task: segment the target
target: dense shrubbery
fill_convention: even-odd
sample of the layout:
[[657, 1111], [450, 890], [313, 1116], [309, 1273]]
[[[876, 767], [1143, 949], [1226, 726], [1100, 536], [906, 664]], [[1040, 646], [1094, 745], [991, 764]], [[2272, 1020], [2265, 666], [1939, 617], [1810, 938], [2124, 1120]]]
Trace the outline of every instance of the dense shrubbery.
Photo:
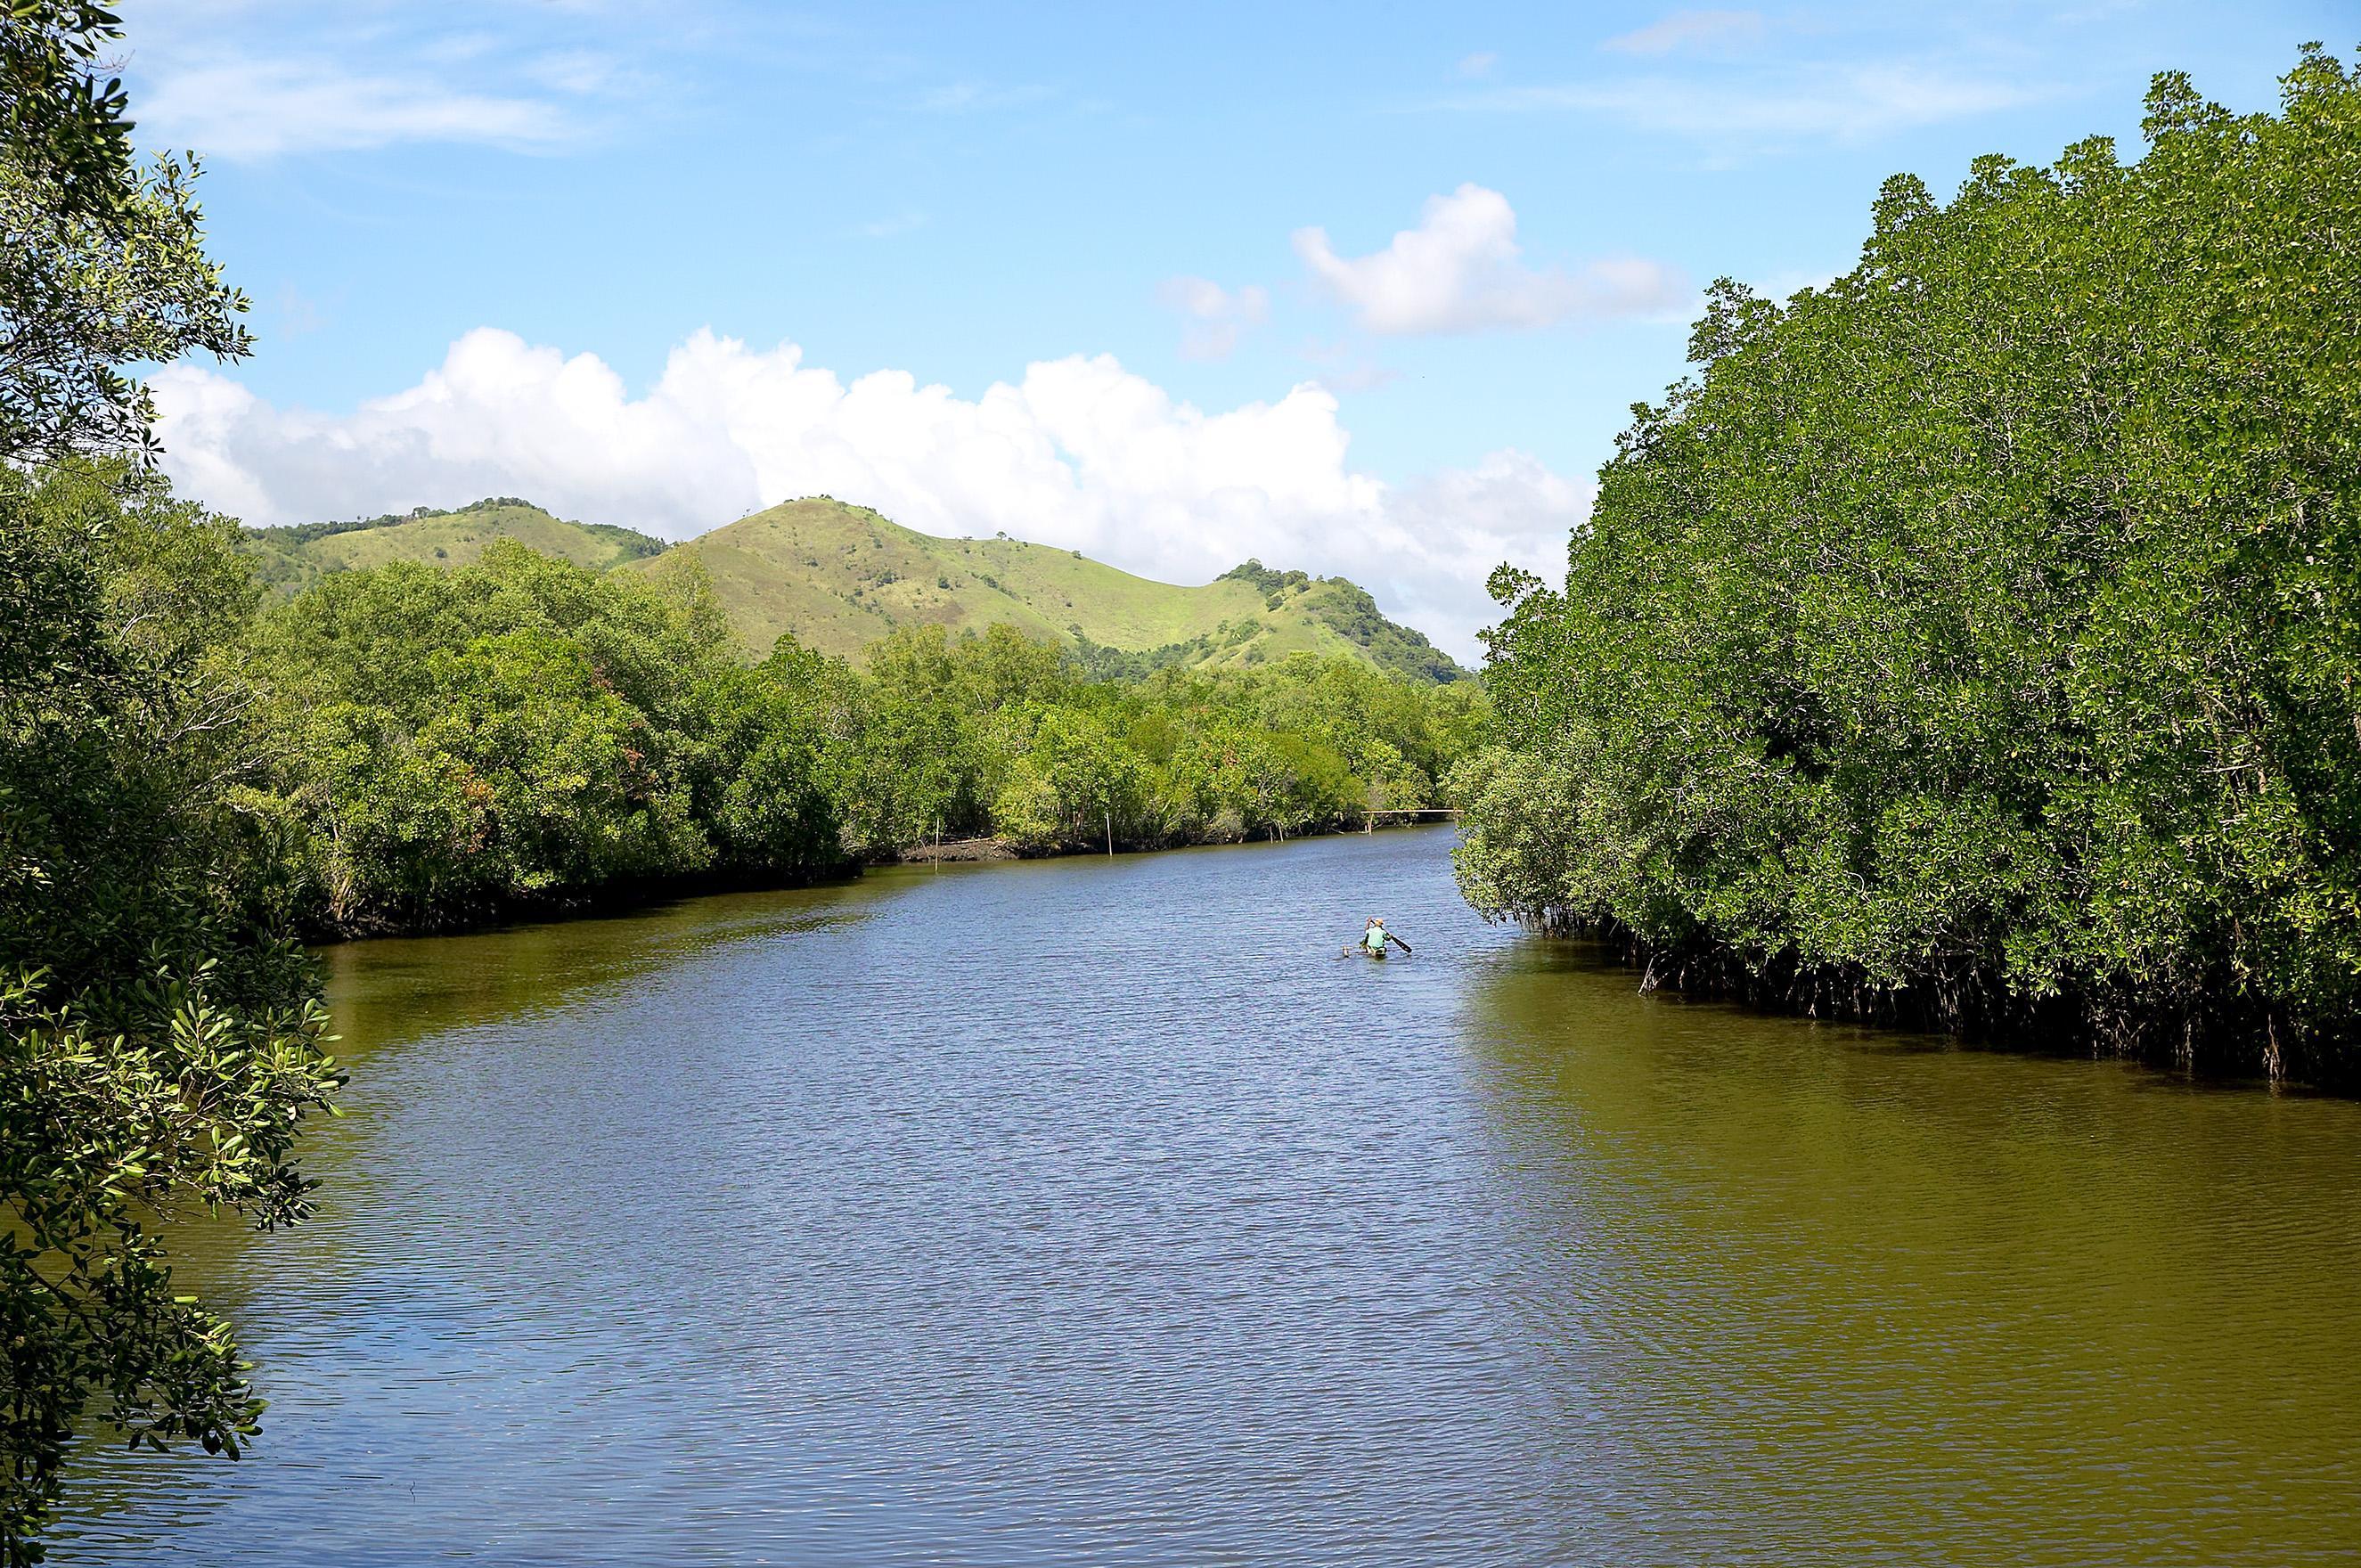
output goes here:
[[205, 258], [192, 165], [133, 166], [121, 89], [104, 73], [120, 34], [103, 5], [19, 0], [0, 9], [0, 1197], [10, 1221], [0, 1273], [0, 1563], [34, 1563], [68, 1443], [84, 1420], [105, 1422], [116, 1440], [161, 1448], [178, 1439], [236, 1455], [260, 1410], [227, 1324], [175, 1288], [164, 1238], [176, 1217], [227, 1210], [267, 1227], [303, 1218], [309, 1184], [291, 1160], [298, 1128], [336, 1086], [310, 959], [291, 940], [270, 845], [229, 797], [259, 767], [249, 685], [221, 652], [249, 613], [252, 591], [229, 554], [227, 533], [109, 457], [148, 446], [148, 400], [121, 371], [125, 362], [245, 351], [244, 302]]
[[173, 1287], [159, 1221], [226, 1208], [267, 1227], [303, 1218], [308, 1184], [290, 1162], [298, 1127], [336, 1085], [309, 957], [295, 944], [279, 857], [233, 796], [263, 768], [252, 687], [224, 652], [244, 627], [253, 594], [222, 525], [168, 500], [158, 487], [108, 466], [55, 468], [37, 483], [0, 465], [0, 1190], [13, 1223], [0, 1257], [0, 1560], [29, 1563], [74, 1423], [94, 1410], [136, 1443], [186, 1438], [235, 1454], [259, 1411], [226, 1324]]
[[2234, 119], [2167, 75], [2150, 98], [2147, 156], [2126, 168], [2103, 139], [2075, 146], [2049, 170], [1984, 159], [1948, 207], [1906, 176], [1887, 183], [1859, 268], [1779, 307], [1722, 284], [1692, 344], [1700, 370], [1624, 435], [1560, 591], [1508, 573], [1490, 679], [1505, 741], [1460, 773], [1472, 807], [1462, 883], [1484, 910], [1621, 933], [1664, 975], [1720, 983], [1798, 1004], [1987, 1028], [2079, 1026], [2112, 1047], [2320, 1076], [2351, 1069], [2361, 992], [2361, 83], [2313, 50], [2288, 80], [2282, 115]]
[[[1356, 660], [1301, 656], [1246, 672], [1164, 672], [1140, 683], [1087, 679], [1073, 655], [997, 626], [982, 639], [949, 640], [939, 627], [896, 632], [872, 652], [866, 674], [837, 674], [838, 791], [848, 843], [860, 854], [881, 854], [930, 837], [997, 834], [1031, 851], [1104, 843], [1145, 847], [1286, 835], [1358, 823], [1373, 809], [1408, 809], [1434, 804], [1438, 776], [1470, 748], [1486, 712], [1473, 689], [1429, 686], [1386, 675]], [[810, 663], [812, 655], [788, 649], [765, 667]]]
[[253, 671], [265, 687], [280, 760], [252, 806], [280, 821], [311, 894], [305, 912], [315, 927], [344, 930], [460, 923], [529, 903], [580, 897], [607, 886], [708, 872], [788, 874], [838, 861], [836, 827], [817, 781], [813, 720], [796, 695], [731, 659], [725, 625], [708, 599], [642, 577], [594, 573], [501, 541], [470, 567], [446, 573], [407, 564], [332, 576], [264, 615], [251, 635]]
[[406, 564], [335, 574], [233, 629], [236, 663], [257, 693], [247, 728], [267, 741], [269, 766], [238, 781], [234, 799], [272, 853], [260, 885], [315, 934], [446, 927], [686, 878], [792, 879], [886, 857], [937, 836], [999, 835], [1027, 853], [1115, 843], [1132, 848], [1304, 833], [1434, 803], [1438, 777], [1470, 748], [1485, 712], [1474, 687], [1425, 687], [1343, 659], [1300, 658], [1248, 673], [1161, 675], [1141, 684], [1089, 679], [1075, 654], [1002, 627], [955, 641], [937, 628], [895, 633], [858, 670], [785, 641], [760, 666], [737, 661], [722, 618], [697, 573], [599, 574], [501, 541], [472, 565], [447, 571]]

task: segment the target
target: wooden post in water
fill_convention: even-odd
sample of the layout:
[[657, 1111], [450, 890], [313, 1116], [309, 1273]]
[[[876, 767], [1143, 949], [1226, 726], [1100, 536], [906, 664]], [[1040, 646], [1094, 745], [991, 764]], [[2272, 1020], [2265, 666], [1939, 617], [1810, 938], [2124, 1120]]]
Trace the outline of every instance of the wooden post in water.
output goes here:
[[1112, 836], [1111, 811], [1105, 814], [1107, 850], [1109, 857], [1113, 858], [1115, 851]]

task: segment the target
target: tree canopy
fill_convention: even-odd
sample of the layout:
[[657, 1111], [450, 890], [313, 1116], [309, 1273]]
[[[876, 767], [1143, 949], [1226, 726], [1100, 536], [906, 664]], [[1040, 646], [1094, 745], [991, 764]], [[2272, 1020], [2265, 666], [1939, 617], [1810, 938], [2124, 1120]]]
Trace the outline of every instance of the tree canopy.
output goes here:
[[310, 1187], [292, 1159], [298, 1130], [336, 1086], [312, 961], [295, 944], [272, 849], [231, 796], [257, 773], [253, 689], [222, 654], [251, 613], [254, 595], [226, 525], [171, 501], [157, 479], [106, 455], [148, 446], [148, 402], [121, 367], [198, 348], [243, 353], [242, 305], [203, 256], [188, 165], [132, 168], [120, 86], [97, 75], [115, 19], [99, 5], [16, 0], [0, 12], [0, 1194], [13, 1221], [1, 1256], [0, 1560], [32, 1563], [76, 1424], [93, 1415], [136, 1446], [185, 1440], [236, 1456], [260, 1410], [227, 1324], [173, 1287], [164, 1235], [179, 1215], [231, 1210], [267, 1228], [303, 1218]]
[[171, 501], [135, 473], [82, 465], [34, 479], [0, 468], [0, 1189], [15, 1222], [0, 1260], [0, 1317], [9, 1345], [0, 1393], [0, 1558], [29, 1563], [75, 1423], [93, 1412], [136, 1445], [185, 1438], [235, 1457], [260, 1411], [226, 1323], [173, 1288], [163, 1234], [176, 1216], [230, 1209], [268, 1228], [304, 1217], [310, 1184], [292, 1161], [297, 1131], [337, 1085], [311, 959], [296, 943], [273, 877], [274, 848], [231, 797], [258, 770], [252, 688], [219, 656], [253, 602], [225, 526]]
[[306, 929], [320, 934], [465, 925], [527, 908], [558, 907], [661, 883], [814, 876], [886, 858], [938, 837], [994, 836], [1029, 854], [1115, 844], [1132, 849], [1298, 834], [1433, 804], [1440, 777], [1475, 744], [1487, 711], [1475, 686], [1431, 687], [1345, 658], [1301, 656], [1245, 672], [1094, 680], [1081, 656], [1004, 625], [954, 637], [936, 626], [890, 634], [860, 669], [784, 639], [760, 665], [744, 665], [694, 565], [660, 576], [594, 571], [500, 541], [474, 564], [448, 571], [405, 563], [335, 574], [266, 609], [240, 635], [240, 663], [262, 694], [254, 718], [273, 761], [237, 797], [284, 850], [276, 876]]
[[1691, 342], [1696, 372], [1658, 406], [1637, 406], [1559, 587], [1504, 571], [1489, 674], [1504, 742], [1463, 772], [1472, 813], [1461, 881], [1486, 912], [1614, 933], [1665, 975], [1806, 1006], [1983, 1028], [2081, 1032], [2113, 1048], [2322, 1077], [2350, 1069], [2361, 995], [2361, 83], [2314, 45], [2286, 79], [2280, 113], [2234, 116], [2168, 73], [2148, 98], [2146, 155], [2126, 165], [2104, 137], [2076, 144], [2046, 170], [1985, 157], [1948, 204], [1906, 175], [1885, 183], [1859, 266], [1827, 287], [1776, 303], [1722, 282]]

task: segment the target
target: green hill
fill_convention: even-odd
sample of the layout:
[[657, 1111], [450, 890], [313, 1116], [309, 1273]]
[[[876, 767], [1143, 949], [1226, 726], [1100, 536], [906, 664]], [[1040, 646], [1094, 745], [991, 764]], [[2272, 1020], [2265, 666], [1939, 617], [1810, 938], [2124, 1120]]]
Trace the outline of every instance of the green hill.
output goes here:
[[379, 565], [398, 560], [460, 565], [476, 560], [489, 542], [504, 537], [593, 569], [605, 569], [660, 554], [666, 546], [659, 540], [614, 525], [569, 522], [516, 498], [491, 498], [448, 512], [421, 508], [410, 513], [356, 521], [244, 530], [239, 545], [255, 562], [258, 577], [269, 587], [291, 594], [328, 572]]
[[620, 526], [568, 522], [516, 498], [492, 498], [450, 512], [427, 510], [360, 521], [245, 531], [241, 542], [266, 585], [291, 594], [327, 573], [402, 561], [456, 565], [474, 561], [489, 541], [504, 537], [592, 568], [672, 570], [701, 565], [746, 650], [761, 655], [786, 630], [819, 651], [851, 658], [897, 627], [939, 624], [957, 634], [1004, 622], [1076, 648], [1093, 674], [1135, 676], [1164, 666], [1254, 665], [1301, 652], [1354, 656], [1410, 677], [1448, 682], [1467, 674], [1416, 631], [1386, 619], [1365, 590], [1346, 580], [1270, 569], [1252, 561], [1200, 587], [1155, 583], [1068, 551], [1007, 539], [941, 539], [898, 526], [874, 511], [821, 497], [785, 503], [673, 546]]
[[1303, 652], [1356, 656], [1400, 674], [1440, 682], [1466, 674], [1418, 632], [1385, 619], [1367, 592], [1348, 581], [1271, 570], [1251, 562], [1202, 587], [1181, 587], [1144, 579], [1070, 551], [1005, 538], [943, 539], [903, 528], [872, 510], [821, 497], [785, 503], [678, 544], [647, 569], [671, 570], [692, 561], [703, 566], [739, 634], [752, 651], [766, 651], [785, 630], [822, 652], [851, 656], [898, 627], [940, 624], [955, 633], [1003, 622], [1076, 647], [1098, 674], [1138, 674], [1165, 665], [1248, 665]]

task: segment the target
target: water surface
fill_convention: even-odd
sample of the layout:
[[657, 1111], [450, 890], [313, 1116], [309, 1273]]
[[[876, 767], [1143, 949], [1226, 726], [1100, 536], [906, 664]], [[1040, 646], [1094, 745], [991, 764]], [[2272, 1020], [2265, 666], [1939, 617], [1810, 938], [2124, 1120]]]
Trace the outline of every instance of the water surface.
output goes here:
[[[1651, 996], [1577, 948], [1480, 925], [1452, 893], [1446, 830], [878, 876], [847, 887], [697, 900], [626, 917], [335, 949], [331, 996], [353, 1072], [350, 1111], [309, 1146], [326, 1201], [317, 1223], [280, 1236], [208, 1233], [187, 1276], [239, 1321], [271, 1409], [247, 1462], [91, 1457], [52, 1556], [63, 1564], [941, 1564], [2332, 1563], [2361, 1554], [2361, 1104], [2191, 1085], [2118, 1065], [1993, 1054]], [[1418, 948], [1385, 965], [1335, 954], [1378, 911]]]

